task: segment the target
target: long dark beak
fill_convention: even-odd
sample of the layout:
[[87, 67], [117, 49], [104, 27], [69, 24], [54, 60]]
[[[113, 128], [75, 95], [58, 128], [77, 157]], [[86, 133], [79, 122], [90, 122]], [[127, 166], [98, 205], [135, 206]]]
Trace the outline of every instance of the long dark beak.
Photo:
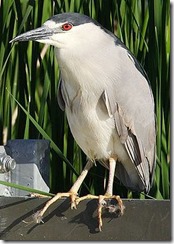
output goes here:
[[14, 42], [27, 41], [32, 40], [41, 41], [45, 39], [49, 39], [49, 37], [53, 35], [53, 31], [48, 27], [43, 25], [44, 26], [42, 26], [38, 28], [24, 33], [20, 35], [19, 35], [11, 40], [10, 43]]

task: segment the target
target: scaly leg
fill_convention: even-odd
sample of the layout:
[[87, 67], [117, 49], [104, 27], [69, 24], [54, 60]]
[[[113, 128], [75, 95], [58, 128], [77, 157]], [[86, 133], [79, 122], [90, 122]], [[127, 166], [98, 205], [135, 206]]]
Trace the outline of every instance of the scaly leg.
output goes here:
[[77, 205], [76, 202], [76, 197], [79, 189], [81, 185], [88, 173], [91, 168], [94, 164], [93, 162], [89, 160], [85, 166], [85, 167], [76, 181], [71, 188], [69, 192], [74, 193], [72, 196], [71, 201], [71, 209], [75, 208], [75, 210]]
[[[116, 160], [114, 158], [110, 158], [109, 161], [109, 178], [107, 188], [105, 195], [106, 196], [112, 196], [113, 188], [113, 183], [115, 171], [116, 164]], [[88, 195], [81, 197], [77, 199], [76, 200], [76, 204], [78, 204], [82, 201], [88, 199], [99, 199], [99, 196], [95, 196], [95, 195], [88, 194]]]
[[61, 198], [64, 197], [70, 197], [71, 199], [71, 209], [76, 208], [76, 200], [78, 192], [79, 189], [83, 181], [88, 173], [88, 172], [93, 165], [93, 162], [89, 161], [88, 161], [84, 169], [74, 184], [69, 191], [70, 192], [62, 193], [58, 193], [51, 199], [45, 204], [44, 208], [34, 214], [33, 217], [36, 223], [40, 223], [43, 222], [42, 219], [44, 214], [49, 207], [51, 205], [56, 201]]
[[[109, 158], [109, 176], [107, 188], [105, 195], [103, 195], [97, 196], [88, 194], [88, 195], [81, 197], [76, 199], [76, 205], [83, 200], [88, 199], [99, 199], [98, 212], [99, 226], [99, 230], [101, 231], [103, 223], [102, 222], [102, 209], [106, 204], [107, 203], [103, 200], [106, 199], [115, 199], [117, 202], [119, 206], [120, 210], [120, 215], [123, 215], [124, 211], [124, 207], [125, 208], [120, 197], [120, 196], [113, 195], [113, 185], [115, 172], [116, 164], [116, 158], [112, 157], [113, 158]], [[115, 206], [107, 206], [107, 207], [109, 210], [109, 212], [116, 212], [113, 210], [116, 210]]]
[[[117, 202], [120, 208], [120, 215], [123, 215], [125, 207], [124, 206], [120, 197], [120, 196], [113, 195], [113, 185], [115, 173], [116, 163], [117, 158], [111, 157], [113, 158], [109, 158], [109, 176], [107, 188], [106, 192], [104, 196], [100, 195], [99, 198], [98, 214], [99, 222], [99, 230], [101, 231], [103, 223], [102, 220], [102, 208], [105, 206], [104, 201], [105, 203], [104, 199], [115, 199]], [[113, 210], [117, 209], [115, 207], [111, 206], [107, 206], [107, 207], [109, 210], [109, 212], [116, 212]]]

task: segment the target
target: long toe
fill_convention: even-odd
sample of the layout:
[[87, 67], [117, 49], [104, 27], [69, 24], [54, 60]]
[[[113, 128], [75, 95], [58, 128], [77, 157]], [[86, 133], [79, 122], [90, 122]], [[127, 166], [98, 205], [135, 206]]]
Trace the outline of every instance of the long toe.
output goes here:
[[98, 199], [99, 197], [99, 196], [88, 194], [87, 195], [80, 197], [76, 198], [76, 205], [78, 205], [81, 201], [89, 199]]
[[42, 219], [44, 214], [51, 205], [59, 199], [66, 197], [70, 197], [71, 201], [71, 208], [76, 208], [76, 205], [75, 200], [77, 196], [77, 193], [71, 192], [68, 192], [64, 193], [58, 193], [52, 198], [48, 201], [46, 203], [44, 207], [40, 210], [36, 212], [33, 216], [33, 221], [36, 223], [44, 223]]

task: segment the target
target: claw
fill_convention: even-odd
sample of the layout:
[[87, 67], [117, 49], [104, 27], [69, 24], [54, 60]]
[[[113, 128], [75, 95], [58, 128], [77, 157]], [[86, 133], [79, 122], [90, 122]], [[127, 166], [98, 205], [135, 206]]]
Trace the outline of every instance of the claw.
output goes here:
[[71, 200], [71, 209], [77, 209], [77, 202], [76, 202], [78, 198], [77, 195], [78, 194], [73, 194], [70, 196]]
[[72, 201], [71, 206], [72, 211], [73, 209], [77, 209], [76, 203], [74, 201], [73, 203]]
[[35, 223], [41, 224], [39, 223], [44, 223], [43, 219], [42, 221], [43, 217], [41, 214], [41, 211], [37, 211], [36, 213], [32, 215], [32, 217]]

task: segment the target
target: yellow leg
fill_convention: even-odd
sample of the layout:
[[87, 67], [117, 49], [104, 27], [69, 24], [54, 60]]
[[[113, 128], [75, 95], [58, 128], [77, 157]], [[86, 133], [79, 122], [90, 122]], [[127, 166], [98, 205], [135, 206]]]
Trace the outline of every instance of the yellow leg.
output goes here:
[[[44, 214], [49, 207], [51, 205], [56, 201], [61, 198], [66, 197], [70, 197], [71, 199], [71, 208], [76, 208], [77, 205], [82, 201], [86, 199], [99, 199], [98, 209], [98, 213], [99, 229], [101, 232], [103, 224], [102, 217], [102, 209], [105, 207], [104, 202], [105, 199], [115, 199], [117, 202], [119, 206], [120, 210], [120, 215], [123, 215], [124, 211], [125, 208], [121, 199], [120, 196], [112, 195], [113, 193], [113, 183], [115, 172], [116, 163], [116, 159], [110, 157], [109, 162], [109, 176], [107, 188], [105, 195], [96, 196], [94, 195], [89, 194], [85, 196], [79, 198], [77, 197], [77, 193], [81, 185], [89, 170], [93, 165], [93, 162], [89, 161], [87, 163], [84, 169], [81, 174], [78, 178], [77, 180], [71, 188], [69, 192], [63, 193], [58, 193], [51, 199], [45, 204], [44, 208], [39, 211], [35, 213], [33, 217], [36, 223], [40, 223], [43, 222], [42, 219]], [[109, 206], [106, 207], [109, 209]], [[113, 212], [113, 209], [112, 211], [109, 212]]]
[[89, 161], [88, 161], [84, 169], [81, 174], [78, 178], [74, 184], [71, 188], [69, 192], [63, 193], [58, 193], [45, 204], [44, 208], [37, 212], [33, 215], [33, 218], [36, 223], [40, 223], [44, 221], [42, 219], [44, 214], [49, 207], [51, 205], [56, 201], [61, 198], [66, 197], [70, 197], [71, 199], [71, 209], [76, 208], [76, 199], [78, 194], [77, 193], [81, 185], [89, 170], [93, 165], [93, 162]]
[[[120, 196], [114, 195], [113, 194], [113, 183], [115, 174], [116, 162], [117, 159], [113, 157], [109, 159], [109, 176], [107, 188], [105, 195], [96, 196], [94, 195], [89, 194], [85, 196], [78, 198], [77, 197], [75, 201], [77, 206], [81, 201], [88, 199], [99, 199], [98, 210], [99, 232], [100, 230], [101, 232], [103, 223], [102, 218], [102, 209], [105, 207], [104, 204], [103, 205], [105, 199], [115, 199], [119, 205], [120, 215], [123, 215], [124, 211], [125, 208], [121, 199]], [[109, 212], [114, 212], [114, 208], [110, 208], [110, 206], [107, 206], [107, 208], [111, 211]], [[115, 209], [117, 209], [116, 207]]]

